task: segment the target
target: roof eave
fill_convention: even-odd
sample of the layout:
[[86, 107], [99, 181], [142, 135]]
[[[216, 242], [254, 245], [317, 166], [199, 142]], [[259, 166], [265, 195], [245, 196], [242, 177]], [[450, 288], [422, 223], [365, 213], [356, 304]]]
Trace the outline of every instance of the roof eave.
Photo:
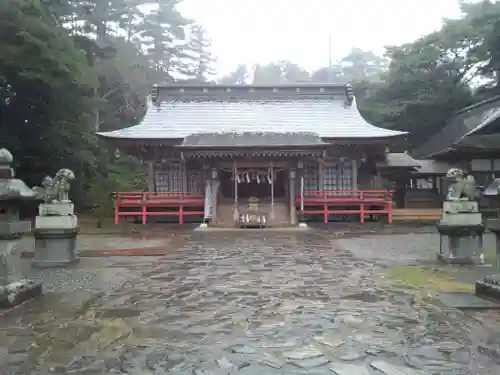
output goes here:
[[216, 145], [176, 145], [173, 147], [186, 150], [204, 150], [208, 151], [213, 150], [220, 150], [243, 149], [253, 149], [257, 148], [276, 149], [292, 150], [297, 149], [305, 149], [324, 148], [330, 145], [329, 143], [317, 143], [319, 144], [291, 145], [279, 145], [275, 144], [271, 145], [233, 145], [235, 146], [227, 145], [222, 146]]

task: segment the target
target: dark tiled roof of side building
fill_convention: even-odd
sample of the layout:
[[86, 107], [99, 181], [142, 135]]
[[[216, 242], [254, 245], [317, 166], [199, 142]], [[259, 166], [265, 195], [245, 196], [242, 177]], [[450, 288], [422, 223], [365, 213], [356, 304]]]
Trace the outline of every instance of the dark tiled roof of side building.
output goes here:
[[183, 86], [176, 85], [165, 87], [166, 93], [159, 92], [156, 104], [150, 103], [143, 121], [138, 125], [110, 132], [98, 133], [101, 137], [119, 139], [183, 139], [191, 135], [212, 133], [230, 134], [271, 133], [310, 133], [322, 138], [352, 139], [371, 138], [387, 138], [406, 134], [407, 133], [377, 127], [368, 123], [360, 114], [353, 96], [348, 99], [345, 86], [333, 85], [314, 85], [277, 85], [255, 86], [249, 85], [231, 86], [209, 85]]
[[481, 102], [465, 108], [461, 110], [447, 123], [443, 129], [414, 151], [413, 155], [426, 158], [435, 156], [457, 147], [463, 146], [472, 147], [486, 147], [485, 142], [485, 138], [478, 135], [496, 132], [500, 132], [500, 122], [500, 96], [498, 96]]

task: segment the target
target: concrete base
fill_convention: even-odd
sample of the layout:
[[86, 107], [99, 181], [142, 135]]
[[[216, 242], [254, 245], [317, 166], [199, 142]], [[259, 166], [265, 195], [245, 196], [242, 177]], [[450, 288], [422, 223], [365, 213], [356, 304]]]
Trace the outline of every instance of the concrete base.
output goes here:
[[71, 230], [78, 227], [78, 219], [76, 215], [57, 215], [53, 216], [36, 216], [35, 221], [35, 230]]
[[20, 304], [26, 301], [37, 297], [42, 295], [42, 284], [29, 280], [22, 280], [13, 282], [3, 286], [0, 286], [0, 308], [10, 308]]
[[440, 244], [438, 256], [438, 260], [450, 264], [484, 264], [483, 247], [483, 241], [484, 225], [480, 224], [476, 225], [443, 225], [441, 221], [437, 227], [440, 237]]
[[309, 227], [301, 228], [297, 226], [285, 227], [277, 227], [255, 228], [245, 228], [235, 227], [231, 228], [227, 227], [211, 227], [203, 228], [200, 226], [194, 229], [194, 231], [213, 232], [247, 232], [256, 231], [279, 232], [299, 232], [312, 231], [313, 229]]
[[41, 269], [50, 268], [63, 268], [70, 267], [76, 265], [80, 262], [80, 258], [76, 257], [74, 259], [66, 261], [41, 261], [34, 259], [33, 260], [30, 266]]
[[473, 265], [482, 264], [484, 263], [483, 256], [461, 257], [456, 256], [454, 257], [449, 255], [438, 253], [436, 253], [438, 261], [448, 264], [459, 265]]
[[444, 305], [448, 307], [460, 309], [465, 310], [500, 310], [500, 303], [488, 299], [480, 298], [482, 297], [469, 292], [444, 292], [442, 293], [438, 293], [435, 297]]
[[71, 202], [60, 202], [58, 203], [43, 203], [39, 205], [39, 216], [55, 216], [74, 215], [74, 204]]
[[488, 298], [492, 298], [496, 300], [500, 301], [500, 275], [493, 275], [486, 277], [481, 281], [477, 281], [475, 285], [475, 294], [479, 297]]
[[32, 265], [39, 268], [60, 267], [68, 266], [77, 263], [78, 259], [76, 253], [76, 239], [78, 232], [78, 228], [74, 228], [70, 229], [34, 229], [35, 247], [34, 258]]

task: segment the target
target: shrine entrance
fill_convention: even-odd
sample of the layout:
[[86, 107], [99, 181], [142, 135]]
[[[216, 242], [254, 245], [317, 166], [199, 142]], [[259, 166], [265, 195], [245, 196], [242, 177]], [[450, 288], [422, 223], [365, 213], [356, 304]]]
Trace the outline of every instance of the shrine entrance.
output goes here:
[[285, 170], [276, 169], [272, 172], [267, 168], [239, 168], [236, 175], [236, 183], [235, 181], [234, 172], [230, 169], [225, 170], [223, 169], [220, 170], [220, 193], [225, 198], [235, 198], [235, 194], [239, 201], [245, 200], [253, 197], [262, 200], [268, 200], [284, 198], [286, 195], [286, 188], [287, 180]]

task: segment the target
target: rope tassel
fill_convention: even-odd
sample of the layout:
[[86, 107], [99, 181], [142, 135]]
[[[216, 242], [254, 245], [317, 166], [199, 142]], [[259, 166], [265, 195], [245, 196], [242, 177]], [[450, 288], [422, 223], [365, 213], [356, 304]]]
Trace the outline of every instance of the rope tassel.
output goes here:
[[248, 173], [246, 173], [246, 179], [247, 183], [250, 183], [250, 177]]
[[256, 177], [256, 181], [259, 185], [261, 181], [260, 180], [260, 173], [257, 173]]
[[239, 185], [241, 183], [241, 179], [239, 174], [236, 175], [236, 180]]

